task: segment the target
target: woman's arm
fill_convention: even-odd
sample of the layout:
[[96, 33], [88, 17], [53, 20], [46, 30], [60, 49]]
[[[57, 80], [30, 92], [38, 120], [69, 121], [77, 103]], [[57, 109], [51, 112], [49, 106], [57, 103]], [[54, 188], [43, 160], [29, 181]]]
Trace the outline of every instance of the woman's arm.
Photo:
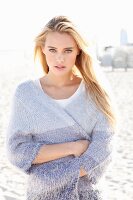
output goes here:
[[36, 157], [33, 161], [32, 164], [37, 164], [52, 161], [50, 160], [54, 160], [71, 155], [75, 156], [79, 156], [86, 151], [87, 147], [88, 149], [89, 141], [87, 140], [78, 140], [78, 141], [62, 143], [58, 144], [46, 144], [41, 147]]
[[50, 160], [55, 160], [60, 158], [68, 156], [73, 154], [72, 149], [73, 142], [66, 142], [68, 143], [52, 144], [43, 145], [40, 149], [36, 157], [33, 161], [32, 164], [37, 164], [52, 161]]
[[109, 124], [109, 122], [106, 117], [102, 112], [99, 112], [98, 119], [97, 117], [97, 122], [92, 132], [92, 138], [91, 143], [89, 146], [89, 147], [84, 154], [80, 156], [81, 161], [81, 165], [85, 171], [86, 171], [89, 176], [89, 178], [91, 183], [96, 184], [105, 172], [109, 164], [111, 163], [113, 154], [113, 146], [115, 129]]
[[[37, 163], [37, 157], [40, 155], [38, 154], [43, 155], [40, 157], [41, 161], [45, 162], [51, 159], [57, 159], [60, 157], [62, 157], [70, 155], [80, 156], [83, 152], [85, 152], [88, 146], [89, 145], [86, 145], [88, 141], [86, 140], [79, 140], [75, 142], [70, 142], [71, 144], [69, 147], [68, 143], [60, 144], [53, 144], [57, 146], [55, 146], [46, 144], [44, 141], [36, 143], [33, 139], [32, 134], [32, 123], [29, 122], [35, 121], [34, 120], [30, 112], [27, 108], [19, 98], [18, 95], [19, 91], [18, 89], [13, 97], [13, 98], [10, 116], [10, 118], [7, 130], [6, 141], [6, 145], [7, 155], [10, 162], [14, 165], [19, 168], [23, 171], [27, 173], [29, 173], [31, 166], [33, 163]], [[54, 147], [56, 147], [57, 152], [56, 153]], [[50, 152], [49, 155], [46, 152], [46, 151]], [[50, 149], [51, 147], [51, 151], [48, 151]], [[44, 159], [44, 155], [46, 156]], [[43, 154], [44, 151], [45, 153]]]
[[[81, 155], [84, 151], [85, 153], [86, 148], [88, 147], [89, 141], [85, 140], [79, 140], [76, 142], [70, 142], [58, 144], [43, 145], [40, 149], [36, 157], [33, 161], [32, 164], [36, 164], [41, 163], [48, 162], [52, 160], [58, 159], [66, 156], [73, 155]], [[87, 173], [81, 166], [80, 173], [80, 177], [87, 175]]]

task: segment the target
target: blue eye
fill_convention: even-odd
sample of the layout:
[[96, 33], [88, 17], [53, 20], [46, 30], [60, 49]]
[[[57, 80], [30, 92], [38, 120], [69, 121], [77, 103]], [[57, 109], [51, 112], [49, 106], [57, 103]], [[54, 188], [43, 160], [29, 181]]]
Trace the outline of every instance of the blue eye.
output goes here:
[[73, 50], [68, 49], [64, 52], [69, 53], [73, 52], [71, 51]]
[[49, 49], [50, 52], [55, 53], [57, 51], [54, 49]]

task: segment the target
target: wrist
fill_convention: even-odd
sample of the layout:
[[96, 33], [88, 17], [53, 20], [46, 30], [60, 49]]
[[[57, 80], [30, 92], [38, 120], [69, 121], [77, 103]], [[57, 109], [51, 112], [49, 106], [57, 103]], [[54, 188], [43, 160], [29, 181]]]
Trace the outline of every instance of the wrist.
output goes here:
[[68, 142], [68, 145], [67, 146], [69, 155], [71, 155], [75, 156], [75, 147], [74, 149], [75, 145], [75, 142]]

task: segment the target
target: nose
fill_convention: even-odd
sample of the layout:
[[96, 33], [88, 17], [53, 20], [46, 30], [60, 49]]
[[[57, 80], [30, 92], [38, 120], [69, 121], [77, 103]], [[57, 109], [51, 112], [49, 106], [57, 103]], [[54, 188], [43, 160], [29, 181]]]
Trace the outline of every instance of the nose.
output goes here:
[[63, 63], [64, 61], [64, 56], [62, 54], [58, 54], [56, 57], [57, 62], [59, 63]]

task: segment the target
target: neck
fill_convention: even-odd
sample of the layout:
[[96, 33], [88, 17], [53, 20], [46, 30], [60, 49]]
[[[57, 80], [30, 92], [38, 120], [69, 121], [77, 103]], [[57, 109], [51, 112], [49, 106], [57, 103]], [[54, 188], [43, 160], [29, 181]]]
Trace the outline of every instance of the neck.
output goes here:
[[60, 87], [64, 86], [68, 84], [70, 84], [70, 82], [72, 82], [75, 78], [76, 77], [72, 72], [66, 75], [62, 76], [56, 76], [53, 74], [49, 72], [46, 76], [45, 74], [45, 80], [47, 83], [48, 84], [53, 86]]

